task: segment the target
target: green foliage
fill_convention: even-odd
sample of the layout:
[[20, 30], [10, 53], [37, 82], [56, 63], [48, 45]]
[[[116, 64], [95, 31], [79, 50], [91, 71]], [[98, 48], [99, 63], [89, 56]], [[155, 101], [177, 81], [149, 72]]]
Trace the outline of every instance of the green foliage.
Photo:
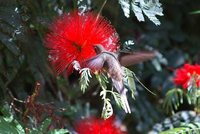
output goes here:
[[[110, 102], [110, 99], [106, 98], [102, 98], [104, 102], [103, 105], [103, 107], [101, 117], [105, 119], [107, 119], [113, 115], [113, 110], [112, 106]], [[102, 91], [101, 94], [103, 95]]]
[[92, 78], [92, 75], [90, 73], [90, 69], [88, 68], [84, 68], [80, 70], [81, 77], [80, 78], [81, 91], [84, 93], [85, 93], [85, 91], [89, 85], [89, 81], [91, 81], [88, 79]]
[[109, 83], [108, 79], [106, 75], [102, 73], [98, 74], [96, 74], [96, 77], [102, 89], [105, 90], [107, 89], [107, 84]]
[[[8, 105], [4, 105], [6, 106], [1, 107], [0, 112], [4, 115], [0, 116], [0, 133], [3, 134], [23, 134], [27, 133], [25, 131], [24, 125], [23, 127], [20, 122], [17, 121], [12, 113], [7, 110], [9, 109]], [[52, 134], [69, 134], [69, 131], [66, 129], [58, 129], [48, 130], [48, 127], [51, 125], [52, 121], [51, 119], [47, 118], [41, 123], [42, 124], [38, 127], [34, 127], [30, 129], [28, 129], [30, 134], [45, 134], [43, 133]]]
[[109, 98], [107, 98], [107, 93], [110, 93], [113, 97], [116, 103], [119, 107], [124, 109], [123, 103], [121, 99], [121, 97], [119, 93], [112, 91], [114, 90], [109, 90], [107, 89], [107, 85], [108, 81], [106, 76], [102, 73], [98, 74], [96, 74], [96, 77], [99, 82], [100, 86], [101, 86], [102, 90], [100, 93], [100, 96], [102, 96], [103, 104], [102, 116], [105, 120], [106, 119], [113, 115], [113, 109]]
[[160, 3], [159, 4], [159, 0], [119, 0], [119, 2], [124, 12], [124, 14], [126, 17], [130, 17], [130, 11], [132, 10], [137, 18], [139, 22], [140, 21], [145, 21], [144, 17], [143, 13], [144, 14], [156, 25], [160, 25], [160, 21], [156, 18], [156, 15], [163, 16], [163, 10]]
[[200, 97], [199, 91], [200, 93], [200, 87], [199, 89], [196, 85], [196, 81], [192, 78], [191, 79], [190, 81], [191, 81], [190, 85], [187, 89], [187, 94], [190, 98], [191, 99], [191, 103], [195, 105], [198, 105], [197, 99]]
[[44, 134], [47, 130], [49, 125], [50, 125], [51, 121], [52, 120], [48, 118], [44, 120], [41, 125], [39, 129], [40, 129], [40, 132], [41, 130]]
[[23, 128], [19, 122], [13, 118], [13, 115], [9, 115], [11, 116], [0, 117], [0, 133], [5, 134], [25, 134], [25, 132]]
[[123, 102], [122, 102], [120, 94], [116, 92], [112, 91], [107, 91], [110, 92], [112, 96], [113, 96], [116, 103], [120, 108], [123, 108]]
[[200, 14], [200, 10], [198, 10], [190, 12], [190, 14]]
[[70, 134], [70, 132], [66, 129], [56, 129], [49, 131], [48, 134]]
[[156, 95], [156, 94], [149, 90], [137, 77], [135, 73], [127, 68], [123, 67], [124, 73], [125, 73], [124, 78], [125, 86], [127, 86], [130, 90], [132, 94], [131, 95], [133, 99], [135, 98], [134, 95], [136, 91], [135, 79], [144, 89], [145, 89], [153, 95], [157, 96]]
[[[17, 1], [1, 1], [0, 8], [0, 85], [1, 99], [4, 99], [6, 95], [5, 92], [10, 89], [16, 96], [22, 99], [26, 98], [26, 97], [31, 91], [31, 87], [34, 85], [35, 81], [44, 81], [43, 85], [44, 84], [50, 85], [49, 89], [55, 88], [51, 82], [53, 81], [52, 77], [51, 70], [48, 66], [46, 54], [45, 49], [43, 45], [43, 39], [42, 35], [45, 31], [47, 26], [45, 21], [46, 17], [43, 17], [44, 20], [38, 19], [45, 14], [41, 14], [41, 8], [36, 9], [38, 5], [32, 1], [21, 1], [15, 0]], [[46, 14], [49, 10], [47, 7]], [[44, 7], [46, 5], [41, 5]]]
[[180, 123], [182, 124], [178, 127], [165, 131], [158, 133], [161, 134], [200, 134], [200, 123], [198, 122], [194, 122], [190, 123]]
[[51, 119], [48, 118], [46, 119], [42, 122], [40, 127], [38, 128], [33, 128], [33, 130], [30, 130], [30, 134], [45, 134], [43, 133], [52, 134], [70, 134], [68, 130], [66, 129], [58, 129], [48, 130], [48, 128], [51, 124], [52, 120], [51, 122]]
[[183, 99], [186, 98], [186, 100], [187, 100], [189, 104], [191, 104], [191, 100], [189, 96], [186, 94], [187, 93], [182, 90], [184, 89], [175, 88], [170, 90], [169, 90], [166, 95], [163, 103], [163, 106], [167, 113], [171, 113], [174, 114], [174, 110], [177, 110], [181, 103], [182, 105], [183, 103]]
[[11, 111], [8, 110], [10, 109], [8, 105], [9, 104], [4, 104], [4, 106], [0, 106], [0, 112], [2, 115], [0, 117], [0, 133], [5, 134], [25, 134], [25, 131], [21, 124], [15, 119], [13, 113], [12, 115]]
[[191, 105], [191, 104], [195, 106], [195, 110], [198, 111], [199, 111], [199, 104], [200, 104], [199, 100], [200, 96], [199, 94], [199, 90], [196, 86], [192, 86], [186, 90], [181, 89], [177, 88], [172, 89], [167, 92], [166, 95], [165, 99], [164, 100], [163, 106], [166, 110], [167, 113], [171, 113], [174, 114], [174, 110], [178, 110], [179, 107], [182, 103], [183, 105], [183, 100], [186, 99], [187, 103]]
[[100, 96], [102, 96], [103, 103], [103, 107], [102, 112], [101, 114], [102, 118], [106, 119], [113, 115], [113, 110], [112, 106], [110, 102], [110, 100], [111, 99], [107, 98], [107, 85], [108, 81], [106, 76], [103, 74], [96, 74], [96, 77], [99, 82], [102, 89], [101, 93], [100, 91]]
[[[90, 10], [91, 10], [91, 1], [89, 0], [90, 1], [86, 0], [77, 0], [77, 3], [76, 3], [79, 10], [79, 11], [84, 12]], [[75, 0], [74, 3], [76, 2]]]
[[129, 52], [134, 50], [134, 41], [132, 40], [126, 40], [123, 44], [121, 50], [119, 51], [123, 52], [127, 52], [128, 51]]
[[160, 122], [155, 124], [153, 127], [153, 129], [148, 133], [151, 134], [156, 134], [167, 131], [168, 132], [169, 130], [173, 130], [175, 128], [179, 128], [181, 126], [182, 128], [185, 127], [184, 124], [190, 125], [190, 123], [194, 123], [195, 126], [196, 122], [198, 125], [200, 121], [200, 117], [196, 112], [189, 110], [185, 111], [180, 111], [171, 116], [166, 118]]
[[127, 89], [130, 89], [132, 98], [135, 99], [135, 95], [136, 89], [135, 81], [133, 76], [133, 72], [127, 68], [123, 67], [124, 73], [124, 80], [123, 78], [124, 84], [125, 86], [129, 88]]

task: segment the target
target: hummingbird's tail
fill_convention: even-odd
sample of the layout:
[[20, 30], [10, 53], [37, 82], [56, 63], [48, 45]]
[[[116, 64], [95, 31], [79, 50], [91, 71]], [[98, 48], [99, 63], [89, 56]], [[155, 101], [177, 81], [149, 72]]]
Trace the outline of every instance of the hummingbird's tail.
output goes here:
[[128, 101], [126, 94], [128, 90], [128, 89], [125, 88], [122, 81], [118, 81], [114, 79], [112, 79], [113, 85], [116, 89], [120, 95], [123, 109], [124, 109], [126, 113], [131, 113], [130, 107]]
[[[124, 109], [126, 113], [131, 113], [130, 107], [127, 99], [126, 93], [125, 91], [125, 95], [123, 92], [120, 96], [121, 96], [122, 106], [123, 104], [123, 109]], [[125, 88], [124, 90], [126, 90]]]

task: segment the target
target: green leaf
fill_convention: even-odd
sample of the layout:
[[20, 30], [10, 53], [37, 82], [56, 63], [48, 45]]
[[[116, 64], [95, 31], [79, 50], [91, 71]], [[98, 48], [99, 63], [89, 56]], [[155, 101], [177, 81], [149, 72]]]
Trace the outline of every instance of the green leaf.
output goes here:
[[177, 110], [181, 103], [182, 105], [183, 101], [183, 97], [186, 97], [189, 101], [190, 99], [185, 92], [181, 89], [176, 88], [172, 89], [168, 91], [164, 100], [163, 106], [165, 110], [166, 108], [167, 113], [174, 113], [174, 109]]
[[98, 74], [96, 74], [96, 77], [98, 81], [99, 82], [102, 89], [105, 90], [107, 89], [107, 83], [109, 83], [107, 78], [106, 75], [105, 75], [102, 73]]
[[4, 117], [0, 117], [0, 134], [25, 134], [25, 132], [22, 126], [15, 120], [13, 121], [7, 120], [6, 121]]
[[193, 11], [189, 13], [191, 14], [200, 14], [200, 10], [196, 10], [198, 11]]
[[105, 100], [104, 98], [104, 104], [102, 112], [102, 118], [107, 119], [113, 115], [113, 110], [112, 106], [110, 102], [110, 99], [106, 98]]
[[85, 92], [85, 91], [89, 85], [89, 81], [91, 81], [88, 79], [92, 78], [91, 74], [90, 73], [90, 69], [88, 68], [84, 68], [80, 70], [81, 75], [80, 80], [81, 90], [84, 94]]
[[157, 19], [156, 15], [163, 16], [163, 10], [161, 6], [161, 3], [159, 3], [159, 0], [130, 0], [132, 1], [126, 0], [119, 0], [119, 4], [120, 4], [123, 10], [124, 14], [126, 17], [130, 17], [130, 10], [132, 10], [137, 18], [139, 22], [140, 21], [145, 21], [144, 17], [143, 13], [144, 14], [156, 25], [160, 25], [160, 21]]
[[8, 103], [4, 103], [6, 104], [2, 104], [4, 105], [0, 107], [0, 111], [3, 115], [5, 117], [10, 117], [11, 115], [9, 110], [10, 110]]
[[20, 123], [16, 120], [14, 120], [15, 125], [17, 130], [19, 133], [20, 134], [25, 134], [25, 131], [21, 124], [18, 124]]
[[42, 132], [46, 132], [48, 128], [48, 127], [51, 123], [51, 119], [49, 118], [48, 118], [43, 121], [41, 126], [40, 129]]
[[129, 0], [119, 0], [119, 4], [120, 4], [125, 16], [128, 18], [130, 17], [130, 4]]
[[50, 131], [46, 134], [70, 134], [70, 132], [66, 129], [55, 129]]
[[5, 121], [4, 118], [0, 117], [0, 133], [3, 134], [19, 134], [17, 130], [14, 126], [10, 125], [10, 123]]
[[124, 80], [124, 85], [129, 88], [127, 89], [130, 89], [132, 98], [135, 99], [134, 94], [135, 96], [136, 88], [135, 81], [133, 76], [133, 72], [127, 68], [123, 67], [124, 73], [123, 82]]
[[189, 123], [180, 123], [182, 124], [178, 127], [165, 131], [158, 133], [161, 134], [187, 134], [185, 133], [191, 134], [195, 134], [193, 133], [198, 134], [200, 134], [200, 123], [198, 122], [193, 122]]
[[76, 3], [80, 12], [82, 13], [87, 11], [91, 10], [91, 1], [85, 0], [77, 0], [77, 3]]
[[124, 53], [128, 52], [132, 52], [133, 51], [135, 47], [134, 42], [134, 40], [130, 39], [128, 40], [126, 40], [122, 45], [122, 50], [121, 48], [120, 52], [126, 52]]
[[123, 108], [123, 105], [120, 94], [116, 92], [111, 91], [112, 94], [115, 100], [115, 101], [119, 107]]
[[100, 96], [102, 96], [102, 99], [106, 99], [107, 90], [106, 92], [106, 90], [102, 90], [100, 93]]
[[198, 88], [196, 87], [195, 80], [194, 78], [191, 78], [190, 82], [190, 86], [188, 86], [187, 93], [187, 94], [191, 100], [192, 105], [193, 104], [196, 104], [198, 96]]
[[39, 130], [34, 129], [32, 130], [31, 130], [29, 134], [44, 134]]
[[152, 61], [151, 61], [157, 71], [162, 71], [162, 68], [160, 62], [156, 59], [152, 59]]

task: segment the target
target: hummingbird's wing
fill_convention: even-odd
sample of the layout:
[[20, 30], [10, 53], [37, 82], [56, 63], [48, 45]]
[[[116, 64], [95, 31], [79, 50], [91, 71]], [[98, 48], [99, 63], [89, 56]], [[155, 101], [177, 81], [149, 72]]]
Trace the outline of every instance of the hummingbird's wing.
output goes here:
[[119, 55], [119, 60], [122, 66], [128, 66], [140, 63], [140, 62], [144, 62], [145, 61], [150, 60], [156, 57], [156, 52], [154, 51], [142, 51], [138, 52], [134, 52], [129, 54], [123, 54], [121, 53], [120, 57]]
[[86, 66], [84, 67], [87, 67], [94, 71], [98, 71], [102, 69], [104, 65], [105, 60], [104, 59], [102, 55], [100, 54], [96, 56], [86, 61], [85, 61], [84, 65]]

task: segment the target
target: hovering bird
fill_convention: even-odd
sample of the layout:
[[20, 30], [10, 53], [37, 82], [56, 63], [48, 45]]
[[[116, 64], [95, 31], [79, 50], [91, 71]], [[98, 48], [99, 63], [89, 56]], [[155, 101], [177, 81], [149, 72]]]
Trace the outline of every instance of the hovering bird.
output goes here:
[[110, 52], [106, 50], [105, 50], [103, 46], [99, 44], [95, 45], [94, 44], [94, 49], [97, 55], [94, 57], [86, 61], [86, 63], [85, 63], [87, 67], [94, 71], [105, 71], [111, 79], [113, 84], [113, 85], [118, 92], [120, 94], [123, 107], [126, 113], [131, 113], [130, 107], [127, 99], [126, 92], [129, 90], [127, 89], [126, 89], [123, 83], [123, 71], [121, 67], [119, 60], [118, 62], [117, 54], [113, 53], [114, 52]]

